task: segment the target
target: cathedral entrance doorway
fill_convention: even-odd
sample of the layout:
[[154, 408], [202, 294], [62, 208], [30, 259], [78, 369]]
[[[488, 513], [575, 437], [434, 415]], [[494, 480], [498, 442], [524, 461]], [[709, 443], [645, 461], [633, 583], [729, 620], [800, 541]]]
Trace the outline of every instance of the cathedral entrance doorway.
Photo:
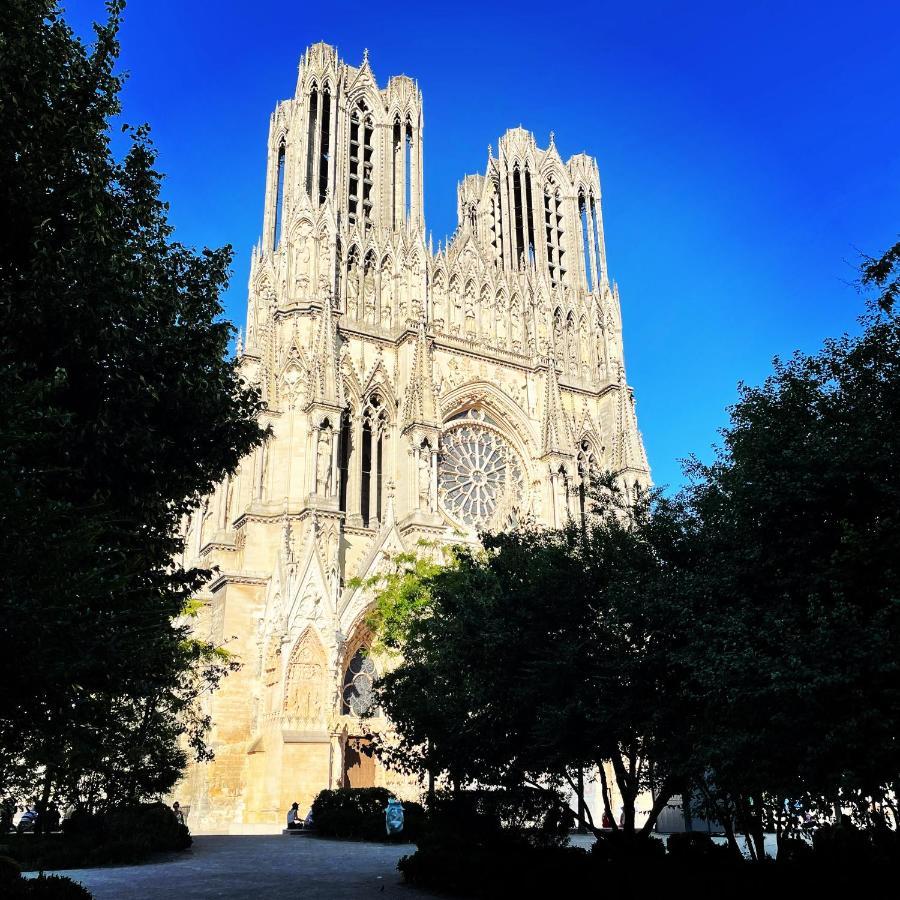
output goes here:
[[375, 787], [375, 762], [371, 738], [349, 738], [346, 743], [344, 755], [344, 775], [343, 786], [353, 788]]

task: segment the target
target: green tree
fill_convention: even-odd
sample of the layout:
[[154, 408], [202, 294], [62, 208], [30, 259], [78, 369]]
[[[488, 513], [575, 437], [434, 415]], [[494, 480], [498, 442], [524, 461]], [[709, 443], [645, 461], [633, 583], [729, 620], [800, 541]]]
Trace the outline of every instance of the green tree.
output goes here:
[[816, 355], [796, 354], [759, 387], [743, 387], [717, 459], [709, 466], [693, 464], [695, 481], [690, 500], [701, 523], [702, 564], [695, 569], [688, 605], [693, 629], [684, 635], [682, 669], [695, 675], [687, 686], [702, 720], [694, 761], [714, 772], [714, 780], [762, 851], [763, 811], [767, 804], [780, 825], [786, 800], [818, 805], [820, 809], [855, 803], [863, 812], [896, 793], [900, 771], [900, 662], [896, 650], [900, 634], [900, 321], [893, 309], [900, 257], [896, 246], [883, 257], [865, 264], [863, 282], [881, 289], [862, 321], [861, 334], [828, 341]]
[[[555, 788], [564, 784], [584, 796], [579, 771], [600, 767], [607, 811], [615, 822], [603, 764], [609, 762], [624, 804], [623, 828], [628, 836], [650, 831], [661, 809], [682, 782], [677, 760], [685, 757], [675, 698], [678, 683], [667, 655], [669, 634], [663, 605], [671, 570], [689, 545], [676, 510], [657, 496], [642, 498], [631, 516], [626, 516], [615, 497], [608, 495], [592, 512], [589, 523], [555, 531], [525, 527], [509, 533], [483, 536], [484, 551], [458, 550], [452, 565], [418, 576], [407, 570], [408, 589], [401, 607], [413, 613], [405, 619], [402, 663], [379, 680], [379, 703], [398, 728], [399, 740], [379, 748], [387, 763], [406, 771], [443, 773], [454, 786], [468, 783]], [[646, 788], [654, 792], [654, 807], [643, 829], [636, 828], [635, 803]], [[381, 606], [396, 595], [389, 591], [378, 601]]]
[[213, 646], [190, 639], [186, 612], [189, 598], [209, 574], [177, 565], [181, 519], [265, 436], [255, 421], [260, 399], [242, 383], [227, 353], [233, 328], [221, 318], [219, 294], [227, 281], [231, 249], [194, 251], [174, 241], [147, 127], [124, 128], [128, 149], [120, 160], [111, 150], [111, 128], [118, 115], [122, 78], [114, 72], [122, 4], [112, 1], [90, 49], [74, 35], [51, 0], [9, 0], [0, 23], [0, 202], [6, 226], [0, 231], [0, 526], [0, 654], [4, 699], [0, 711], [0, 766], [9, 777], [27, 780], [42, 772], [44, 803], [53, 787], [100, 782], [99, 795], [132, 797], [164, 790], [173, 783], [185, 760], [175, 741], [186, 737], [202, 755], [204, 722], [191, 701], [232, 665]]

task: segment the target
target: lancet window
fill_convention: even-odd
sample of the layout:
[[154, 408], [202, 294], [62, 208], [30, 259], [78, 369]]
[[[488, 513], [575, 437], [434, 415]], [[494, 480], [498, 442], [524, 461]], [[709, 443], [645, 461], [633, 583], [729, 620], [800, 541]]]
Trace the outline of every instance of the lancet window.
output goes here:
[[551, 176], [544, 190], [544, 214], [548, 268], [552, 286], [556, 286], [562, 282], [566, 271], [564, 260], [563, 231], [562, 226], [563, 218], [559, 188], [555, 184]]
[[322, 93], [322, 109], [320, 129], [319, 154], [319, 202], [324, 204], [329, 186], [330, 137], [331, 127], [331, 97], [327, 85]]
[[339, 510], [347, 512], [347, 491], [350, 474], [350, 462], [353, 449], [352, 442], [352, 414], [346, 410], [342, 416], [339, 437], [338, 459], [339, 475]]
[[515, 266], [521, 269], [525, 254], [524, 240], [523, 201], [522, 176], [519, 166], [516, 164], [513, 172], [514, 216], [515, 246]]
[[530, 171], [526, 164], [524, 177], [525, 183], [525, 190], [526, 210], [527, 226], [526, 230], [528, 238], [525, 256], [526, 261], [530, 264], [533, 264], [535, 259], [535, 249], [534, 218], [532, 195], [532, 181]]
[[502, 213], [500, 194], [495, 185], [491, 200], [490, 217], [490, 237], [493, 256], [495, 264], [502, 268], [503, 264]]
[[602, 258], [601, 247], [599, 219], [599, 203], [594, 200], [593, 192], [590, 195], [590, 204], [592, 223], [592, 235], [594, 242], [595, 257], [598, 271], [598, 282], [604, 274], [600, 271]]
[[589, 214], [587, 205], [584, 194], [580, 193], [578, 198], [579, 210], [581, 221], [582, 241], [584, 261], [584, 267], [588, 291], [592, 291], [594, 284], [591, 260], [591, 244]]
[[283, 215], [284, 192], [285, 176], [285, 145], [283, 139], [279, 145], [277, 160], [276, 189], [273, 241], [273, 246], [277, 249], [280, 245]]
[[355, 224], [358, 216], [360, 189], [359, 185], [361, 168], [360, 163], [360, 128], [361, 120], [358, 108], [351, 113], [350, 126], [349, 158], [348, 197], [348, 217], [351, 224]]
[[578, 493], [580, 513], [583, 521], [586, 515], [587, 507], [587, 501], [593, 480], [599, 472], [599, 466], [595, 455], [592, 450], [589, 440], [582, 438], [577, 455], [577, 470], [579, 478]]
[[371, 226], [374, 153], [373, 141], [374, 125], [371, 116], [367, 114], [365, 103], [361, 100], [352, 112], [350, 120], [348, 198], [348, 219], [352, 225], [361, 220], [367, 228]]
[[392, 141], [392, 220], [393, 228], [397, 229], [400, 224], [400, 220], [398, 207], [400, 203], [401, 193], [401, 185], [400, 172], [402, 145], [401, 134], [401, 125], [399, 117], [396, 117], [393, 124]]
[[361, 459], [361, 476], [360, 509], [364, 527], [376, 526], [382, 520], [383, 512], [384, 489], [386, 477], [386, 450], [388, 419], [382, 400], [377, 393], [369, 398], [363, 413]]
[[313, 83], [310, 94], [309, 105], [307, 135], [307, 160], [305, 182], [306, 195], [312, 196], [316, 154], [316, 142], [318, 130], [318, 94], [317, 85]]
[[410, 120], [407, 118], [405, 130], [405, 212], [406, 220], [409, 221], [412, 213], [412, 160], [413, 138], [412, 126]]

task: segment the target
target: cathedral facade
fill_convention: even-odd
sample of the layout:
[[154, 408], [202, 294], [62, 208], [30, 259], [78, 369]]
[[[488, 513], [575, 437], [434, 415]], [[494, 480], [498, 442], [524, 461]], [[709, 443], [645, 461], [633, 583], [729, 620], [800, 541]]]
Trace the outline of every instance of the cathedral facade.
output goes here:
[[271, 437], [185, 523], [185, 564], [215, 568], [197, 629], [238, 656], [242, 665], [207, 702], [215, 761], [193, 766], [178, 791], [194, 831], [272, 831], [295, 799], [305, 809], [324, 787], [384, 785], [404, 796], [416, 789], [380, 766], [366, 751], [366, 732], [388, 727], [380, 718], [362, 720], [381, 661], [365, 651], [371, 639], [364, 620], [373, 599], [365, 581], [384, 568], [392, 554], [429, 542], [476, 540], [477, 533], [531, 520], [553, 528], [583, 514], [584, 485], [592, 471], [614, 470], [627, 492], [649, 483], [649, 471], [624, 370], [619, 294], [607, 271], [597, 163], [584, 153], [563, 161], [551, 136], [545, 149], [523, 128], [510, 129], [488, 153], [484, 174], [468, 175], [458, 184], [458, 228], [437, 250], [425, 239], [422, 95], [413, 79], [395, 75], [380, 89], [366, 55], [359, 66], [345, 64], [331, 45], [315, 44], [301, 57], [295, 97], [278, 104], [270, 120], [263, 234], [252, 258], [245, 334], [237, 349], [243, 377], [260, 389]]

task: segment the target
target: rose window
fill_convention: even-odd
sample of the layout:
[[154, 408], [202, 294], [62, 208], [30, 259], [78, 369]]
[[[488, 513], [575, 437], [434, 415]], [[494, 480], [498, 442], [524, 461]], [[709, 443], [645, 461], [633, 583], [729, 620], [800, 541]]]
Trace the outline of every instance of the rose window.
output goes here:
[[464, 524], [483, 529], [504, 526], [514, 519], [521, 502], [524, 479], [522, 462], [511, 445], [491, 423], [478, 410], [471, 410], [461, 418], [451, 422], [441, 439], [441, 460], [439, 470], [439, 494], [442, 506], [451, 517]]

